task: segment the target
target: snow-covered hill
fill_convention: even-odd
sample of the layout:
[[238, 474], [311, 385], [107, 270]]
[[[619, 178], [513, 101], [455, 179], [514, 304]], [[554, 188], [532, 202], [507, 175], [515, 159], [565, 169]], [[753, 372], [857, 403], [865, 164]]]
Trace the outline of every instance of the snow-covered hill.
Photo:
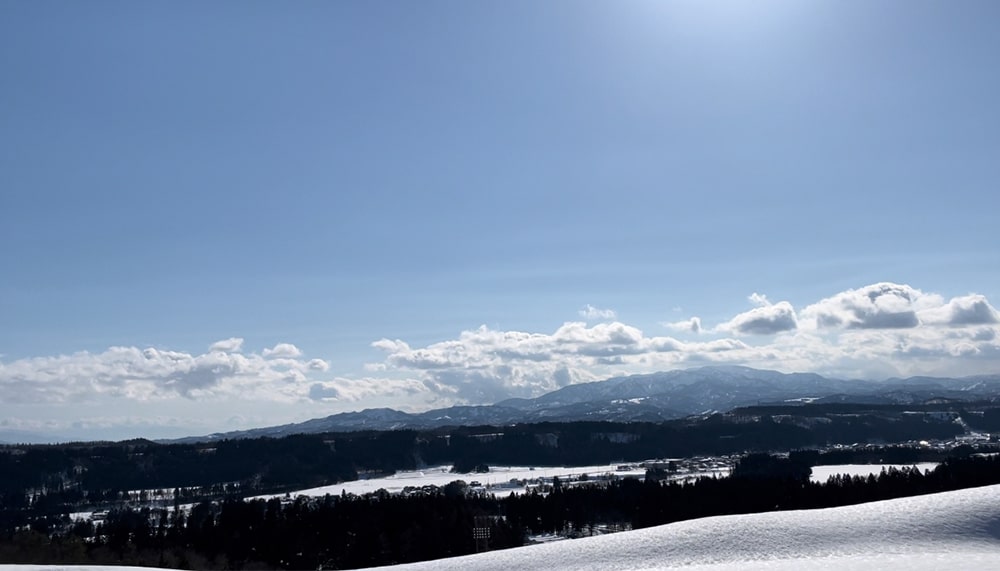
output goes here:
[[611, 535], [552, 543], [462, 557], [387, 568], [396, 571], [434, 570], [439, 571], [508, 571], [512, 569], [579, 570], [637, 570], [682, 568], [688, 570], [732, 571], [749, 569], [796, 570], [904, 569], [911, 571], [946, 569], [1000, 569], [1000, 485], [838, 508], [713, 517]]

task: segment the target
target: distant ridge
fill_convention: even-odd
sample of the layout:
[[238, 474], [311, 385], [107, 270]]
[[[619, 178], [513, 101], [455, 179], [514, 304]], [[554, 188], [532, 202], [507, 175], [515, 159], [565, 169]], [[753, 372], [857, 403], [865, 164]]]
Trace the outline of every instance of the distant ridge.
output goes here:
[[958, 402], [1000, 398], [1000, 375], [983, 375], [959, 378], [918, 377], [880, 381], [844, 380], [808, 373], [785, 373], [739, 366], [710, 366], [698, 368], [618, 377], [600, 381], [570, 385], [532, 399], [507, 399], [492, 405], [472, 406], [462, 405], [411, 414], [387, 408], [381, 408], [336, 414], [299, 423], [171, 440], [164, 442], [191, 442], [241, 438], [278, 437], [294, 434], [372, 430], [423, 429], [447, 426], [497, 425], [539, 422], [607, 421], [620, 422], [657, 422], [758, 404], [803, 401], [823, 403], [916, 404], [942, 398]]
[[51, 435], [13, 429], [0, 429], [0, 445], [29, 444], [47, 444], [57, 442], [65, 442], [67, 439], [57, 435]]

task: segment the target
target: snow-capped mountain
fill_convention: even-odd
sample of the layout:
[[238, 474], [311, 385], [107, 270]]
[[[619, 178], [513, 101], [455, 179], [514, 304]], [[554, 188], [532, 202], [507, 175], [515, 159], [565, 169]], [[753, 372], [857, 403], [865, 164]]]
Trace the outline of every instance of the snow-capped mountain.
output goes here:
[[186, 441], [285, 435], [301, 433], [481, 425], [498, 425], [550, 421], [568, 422], [579, 421], [655, 422], [756, 404], [803, 400], [818, 402], [854, 402], [870, 404], [914, 404], [936, 399], [965, 401], [1000, 398], [1000, 375], [968, 377], [959, 379], [921, 377], [880, 381], [844, 380], [807, 373], [788, 374], [736, 366], [698, 368], [612, 378], [607, 380], [568, 386], [532, 399], [508, 399], [492, 405], [451, 407], [414, 414], [384, 408], [337, 414], [300, 423], [186, 439]]
[[841, 392], [866, 393], [875, 390], [876, 384], [863, 381], [845, 381], [827, 378], [814, 374], [790, 374], [744, 367], [728, 366], [724, 367], [707, 367], [614, 378], [603, 381], [571, 385], [534, 399], [510, 399], [496, 404], [527, 410], [549, 409], [580, 403], [625, 401], [646, 402], [661, 409], [673, 409], [681, 413], [689, 414], [711, 409], [721, 410], [745, 404], [794, 398], [788, 395], [826, 395]]

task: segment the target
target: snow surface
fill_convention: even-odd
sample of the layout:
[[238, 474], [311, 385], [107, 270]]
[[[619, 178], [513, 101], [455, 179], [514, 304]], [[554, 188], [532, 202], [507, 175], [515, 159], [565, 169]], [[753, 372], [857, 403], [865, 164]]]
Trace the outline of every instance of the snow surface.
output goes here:
[[826, 483], [830, 476], [837, 475], [845, 475], [866, 477], [870, 475], [878, 476], [881, 472], [883, 468], [888, 469], [892, 467], [899, 469], [909, 468], [914, 466], [922, 473], [927, 470], [932, 470], [939, 465], [935, 462], [925, 462], [927, 463], [905, 464], [863, 464], [812, 466], [811, 482]]
[[749, 569], [785, 571], [808, 569], [839, 571], [854, 569], [903, 569], [917, 571], [944, 569], [1000, 569], [1000, 485], [835, 508], [712, 517], [622, 533], [564, 541], [448, 559], [384, 568], [396, 571], [438, 570], [443, 571], [509, 571], [513, 569], [578, 570], [645, 570], [681, 568], [692, 571], [733, 571]]

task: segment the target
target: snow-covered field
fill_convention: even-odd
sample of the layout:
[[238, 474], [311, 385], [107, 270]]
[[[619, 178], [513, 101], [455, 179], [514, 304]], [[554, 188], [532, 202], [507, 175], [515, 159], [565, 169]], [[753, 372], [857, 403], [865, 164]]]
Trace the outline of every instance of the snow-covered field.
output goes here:
[[[551, 481], [554, 476], [565, 480], [575, 480], [584, 473], [592, 480], [611, 475], [619, 477], [645, 477], [645, 468], [633, 464], [629, 470], [618, 470], [618, 465], [603, 465], [580, 467], [550, 467], [540, 468], [518, 467], [491, 467], [491, 472], [479, 474], [452, 474], [448, 465], [416, 471], [403, 471], [391, 476], [346, 482], [338, 484], [291, 492], [292, 497], [300, 495], [316, 497], [328, 494], [337, 495], [344, 493], [361, 495], [383, 489], [391, 493], [401, 493], [406, 487], [418, 488], [429, 485], [441, 487], [455, 480], [463, 479], [466, 483], [477, 482], [488, 492], [506, 497], [511, 492], [524, 493], [528, 487], [523, 482], [535, 480]], [[831, 475], [842, 474], [865, 476], [871, 474], [878, 475], [883, 468], [907, 468], [914, 465], [921, 471], [934, 469], [938, 463], [920, 463], [912, 464], [838, 465], [813, 467], [811, 481], [824, 484]], [[727, 476], [730, 471], [727, 467], [677, 474], [672, 479], [684, 480], [702, 476]], [[273, 497], [282, 497], [286, 494], [259, 496], [266, 499]], [[522, 482], [515, 484], [511, 480]]]
[[932, 470], [939, 464], [934, 462], [926, 462], [928, 463], [905, 464], [890, 464], [840, 465], [818, 466], [812, 467], [811, 481], [821, 483], [826, 483], [830, 476], [837, 475], [845, 475], [866, 477], [870, 475], [879, 475], [883, 468], [887, 469], [894, 467], [899, 469], [908, 468], [914, 466], [922, 472], [928, 470]]
[[[390, 493], [401, 493], [406, 487], [418, 488], [429, 485], [441, 487], [455, 480], [463, 480], [467, 483], [478, 482], [487, 492], [503, 496], [513, 493], [524, 493], [528, 487], [524, 482], [535, 480], [551, 481], [554, 476], [565, 480], [575, 480], [584, 473], [592, 480], [611, 475], [619, 477], [644, 477], [646, 469], [636, 464], [627, 470], [619, 470], [617, 465], [597, 465], [582, 467], [550, 467], [540, 468], [518, 467], [491, 467], [491, 472], [479, 474], [473, 473], [469, 474], [451, 473], [449, 466], [434, 467], [416, 471], [402, 471], [390, 476], [354, 481], [291, 492], [292, 497], [300, 495], [315, 497], [345, 493], [361, 495], [383, 489]], [[878, 475], [884, 467], [906, 468], [914, 464], [878, 464], [874, 465], [837, 465], [812, 467], [812, 482], [825, 483], [831, 475], [840, 474], [867, 476], [871, 474]], [[677, 474], [671, 479], [686, 480], [702, 476], [727, 476], [730, 471], [727, 467]], [[922, 471], [933, 469], [938, 463], [919, 463], [915, 466]], [[286, 494], [258, 496], [261, 498], [282, 497]], [[516, 484], [510, 480], [521, 482]]]
[[836, 571], [882, 569], [904, 569], [912, 571], [947, 569], [1000, 569], [1000, 485], [837, 508], [714, 517], [622, 533], [552, 543], [462, 557], [387, 568], [396, 571], [434, 570], [439, 571], [508, 571], [512, 569], [579, 570], [644, 570], [681, 568], [692, 571], [733, 571], [749, 569], [787, 571], [806, 569]]
[[[645, 468], [638, 464], [626, 464], [630, 468], [622, 470], [620, 464], [579, 467], [491, 467], [491, 472], [463, 474], [450, 472], [450, 466], [440, 466], [414, 471], [402, 471], [390, 476], [345, 482], [338, 484], [291, 492], [286, 495], [293, 497], [300, 496], [319, 497], [344, 493], [361, 495], [383, 489], [390, 493], [401, 493], [407, 488], [419, 488], [430, 485], [441, 487], [455, 480], [463, 480], [467, 483], [478, 483], [477, 488], [497, 496], [505, 496], [511, 493], [524, 493], [538, 481], [550, 483], [555, 476], [566, 482], [576, 481], [584, 473], [592, 480], [608, 477], [645, 477]], [[915, 465], [921, 471], [934, 469], [938, 463], [920, 463], [907, 465], [897, 464], [816, 466], [812, 468], [811, 481], [825, 483], [831, 475], [840, 474], [867, 476], [871, 474], [878, 475], [882, 469], [891, 467], [902, 468]], [[731, 471], [729, 467], [710, 467], [692, 471], [680, 471], [669, 478], [678, 481], [687, 481], [703, 476], [727, 477]], [[69, 515], [74, 521], [93, 518], [94, 512], [80, 512]], [[286, 493], [259, 496], [249, 499], [283, 497]], [[188, 512], [194, 504], [183, 504], [181, 508]]]
[[[555, 476], [564, 479], [576, 479], [583, 474], [587, 474], [589, 478], [594, 479], [610, 474], [620, 477], [644, 477], [646, 468], [635, 466], [628, 470], [619, 471], [617, 465], [601, 465], [582, 467], [491, 467], [490, 472], [463, 474], [450, 472], [450, 466], [435, 467], [417, 471], [403, 471], [393, 475], [384, 477], [345, 482], [338, 484], [303, 490], [290, 493], [292, 497], [299, 495], [310, 496], [339, 495], [344, 493], [361, 495], [383, 489], [391, 493], [398, 493], [409, 487], [417, 488], [428, 485], [441, 487], [455, 480], [462, 480], [467, 483], [478, 482], [485, 490], [498, 495], [506, 495], [512, 492], [523, 493], [526, 488], [526, 484], [512, 484], [511, 480], [523, 481], [536, 480], [551, 481]], [[263, 498], [282, 497], [286, 494], [259, 496]]]

